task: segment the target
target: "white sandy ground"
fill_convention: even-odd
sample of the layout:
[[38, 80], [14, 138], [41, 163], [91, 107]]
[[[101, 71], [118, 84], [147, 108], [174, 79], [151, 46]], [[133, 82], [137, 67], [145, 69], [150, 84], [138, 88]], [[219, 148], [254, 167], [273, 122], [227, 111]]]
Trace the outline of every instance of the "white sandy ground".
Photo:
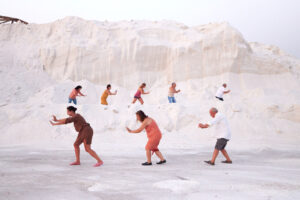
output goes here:
[[[67, 18], [50, 24], [25, 26], [21, 24], [1, 25], [0, 42], [0, 200], [37, 199], [63, 200], [100, 199], [110, 200], [159, 199], [252, 200], [256, 199], [271, 200], [300, 199], [300, 65], [298, 60], [287, 55], [276, 47], [246, 42], [240, 33], [225, 23], [207, 25], [196, 27], [186, 27], [174, 22], [153, 22], [137, 21], [112, 23], [87, 21], [77, 18]], [[82, 150], [82, 166], [68, 166], [74, 159], [73, 145], [76, 135], [73, 125], [52, 127], [49, 122], [53, 113], [59, 118], [66, 118], [67, 99], [71, 90], [78, 84], [84, 86], [82, 91], [87, 97], [78, 98], [78, 113], [82, 114], [94, 130], [93, 147], [104, 161], [104, 165], [98, 168], [91, 167], [96, 162]], [[138, 128], [134, 113], [140, 108], [156, 120], [163, 134], [160, 148], [167, 161], [167, 165], [142, 167], [140, 163], [145, 162], [144, 146], [147, 140], [145, 132], [135, 135], [126, 132], [124, 127]], [[202, 130], [196, 127], [199, 122], [206, 122], [210, 120], [208, 109], [213, 106], [227, 116], [232, 132], [232, 140], [228, 143], [227, 150], [234, 163], [230, 165], [221, 164], [222, 154], [218, 159], [215, 166], [207, 166], [203, 161], [211, 158], [215, 140], [212, 136], [215, 129]], [[150, 95], [144, 95], [145, 105], [136, 105], [128, 107], [137, 88], [142, 81], [147, 83], [146, 91], [151, 91]], [[113, 85], [112, 90], [118, 89], [118, 95], [107, 98], [110, 105], [107, 109], [100, 105], [100, 97], [108, 81]], [[182, 92], [176, 95], [177, 104], [171, 105], [167, 103], [168, 86], [174, 80]], [[232, 92], [224, 97], [225, 101], [221, 102], [213, 98], [217, 88], [226, 81]]]
[[228, 150], [234, 161], [232, 165], [221, 164], [221, 156], [217, 161], [215, 166], [208, 166], [202, 162], [211, 156], [210, 148], [183, 149], [179, 148], [162, 148], [162, 152], [165, 153], [168, 163], [162, 166], [157, 165], [144, 167], [139, 164], [145, 160], [142, 148], [130, 154], [128, 149], [120, 152], [95, 146], [96, 150], [104, 160], [105, 164], [99, 168], [93, 168], [94, 161], [87, 154], [82, 152], [82, 166], [68, 166], [74, 157], [72, 149], [52, 148], [39, 148], [19, 146], [8, 146], [0, 148], [0, 193], [1, 199], [14, 200], [19, 199], [28, 200], [43, 199], [47, 200], [58, 199], [104, 199], [117, 200], [122, 199], [127, 200], [146, 199], [221, 199], [228, 200], [232, 199], [293, 200], [299, 199], [300, 193], [300, 150], [289, 151], [270, 149], [256, 152]]

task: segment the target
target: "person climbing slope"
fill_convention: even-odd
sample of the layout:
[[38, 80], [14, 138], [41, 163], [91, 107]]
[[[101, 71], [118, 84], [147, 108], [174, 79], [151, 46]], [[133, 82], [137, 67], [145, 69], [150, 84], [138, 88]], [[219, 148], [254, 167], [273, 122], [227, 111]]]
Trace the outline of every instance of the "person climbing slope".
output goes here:
[[225, 94], [229, 93], [230, 91], [231, 90], [226, 90], [227, 85], [225, 82], [217, 91], [215, 97], [221, 101], [224, 101], [223, 96]]
[[104, 105], [108, 105], [107, 100], [108, 96], [111, 95], [115, 95], [117, 94], [117, 90], [113, 93], [109, 90], [111, 90], [111, 86], [109, 83], [106, 88], [107, 88], [103, 93], [101, 97], [101, 104]]
[[144, 92], [144, 87], [145, 89], [146, 85], [145, 83], [142, 83], [138, 89], [135, 95], [134, 94], [134, 98], [132, 104], [134, 104], [138, 99], [143, 106], [144, 102], [141, 96], [143, 94], [148, 94], [151, 92]]
[[75, 87], [71, 92], [69, 96], [69, 99], [68, 103], [72, 103], [72, 102], [76, 105], [77, 105], [77, 101], [76, 97], [79, 96], [87, 96], [81, 93], [82, 86], [80, 85], [79, 85]]
[[181, 90], [176, 90], [176, 84], [174, 81], [171, 85], [170, 89], [169, 87], [168, 97], [169, 103], [176, 103], [176, 101], [174, 95], [175, 93], [179, 93], [180, 91]]

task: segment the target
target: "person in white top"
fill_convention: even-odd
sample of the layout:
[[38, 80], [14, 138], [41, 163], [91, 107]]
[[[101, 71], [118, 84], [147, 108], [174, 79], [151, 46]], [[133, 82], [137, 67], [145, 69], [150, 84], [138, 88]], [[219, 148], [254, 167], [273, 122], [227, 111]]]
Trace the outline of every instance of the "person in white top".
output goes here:
[[209, 112], [212, 118], [214, 118], [212, 121], [207, 124], [205, 124], [199, 123], [199, 128], [209, 128], [207, 127], [215, 126], [215, 135], [217, 139], [217, 140], [213, 154], [212, 159], [209, 161], [203, 161], [208, 164], [213, 165], [215, 164], [215, 161], [219, 153], [220, 150], [226, 159], [225, 161], [222, 161], [222, 163], [232, 164], [232, 162], [225, 148], [227, 144], [227, 143], [231, 138], [231, 133], [228, 122], [226, 118], [223, 114], [218, 113], [218, 110], [215, 108], [211, 108]]
[[229, 93], [230, 91], [231, 90], [226, 90], [227, 85], [225, 82], [222, 86], [222, 87], [219, 88], [216, 93], [215, 97], [220, 100], [223, 101], [224, 101], [223, 96], [225, 94]]
[[176, 84], [174, 81], [171, 85], [170, 89], [169, 87], [168, 97], [169, 103], [176, 103], [176, 101], [174, 95], [175, 93], [179, 93], [180, 91], [181, 90], [176, 90]]

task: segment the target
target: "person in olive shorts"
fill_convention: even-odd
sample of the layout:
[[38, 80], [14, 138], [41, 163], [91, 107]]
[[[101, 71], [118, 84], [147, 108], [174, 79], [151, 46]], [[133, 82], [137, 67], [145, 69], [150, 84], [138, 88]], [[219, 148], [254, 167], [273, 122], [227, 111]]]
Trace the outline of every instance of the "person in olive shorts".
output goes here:
[[226, 118], [223, 114], [218, 113], [218, 110], [215, 108], [211, 108], [209, 112], [210, 112], [211, 117], [214, 118], [210, 123], [206, 124], [199, 123], [199, 128], [207, 128], [211, 126], [215, 126], [215, 136], [217, 137], [217, 141], [216, 143], [214, 152], [211, 160], [207, 161], [205, 161], [207, 164], [214, 165], [219, 152], [220, 150], [226, 159], [225, 161], [221, 161], [223, 162], [221, 163], [232, 164], [232, 162], [225, 148], [227, 144], [227, 143], [231, 138], [231, 133], [228, 122]]
[[79, 147], [83, 142], [86, 152], [87, 152], [93, 157], [97, 160], [97, 162], [94, 166], [94, 167], [98, 167], [102, 165], [104, 163], [103, 162], [99, 157], [94, 150], [91, 149], [91, 146], [93, 134], [93, 130], [90, 125], [85, 120], [81, 115], [76, 113], [77, 108], [73, 107], [74, 106], [71, 106], [67, 107], [67, 114], [71, 117], [63, 119], [58, 119], [53, 114], [53, 120], [54, 122], [50, 121], [50, 122], [53, 126], [56, 125], [60, 125], [70, 123], [74, 123], [75, 131], [79, 132], [76, 140], [74, 144], [76, 159], [77, 160], [69, 165], [80, 165], [80, 147]]

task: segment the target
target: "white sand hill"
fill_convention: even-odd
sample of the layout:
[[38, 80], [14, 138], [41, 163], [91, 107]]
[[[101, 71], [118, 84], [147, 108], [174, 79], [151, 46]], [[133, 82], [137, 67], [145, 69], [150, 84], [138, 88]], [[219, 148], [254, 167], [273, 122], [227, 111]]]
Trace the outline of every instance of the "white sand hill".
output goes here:
[[[286, 54], [277, 47], [255, 43], [248, 43], [239, 32], [227, 23], [215, 23], [193, 27], [170, 21], [153, 22], [149, 21], [131, 21], [109, 22], [88, 21], [75, 17], [69, 17], [47, 24], [0, 24], [0, 89], [2, 94], [0, 98], [0, 199], [154, 199], [300, 199], [300, 193], [300, 130], [300, 61]], [[106, 164], [97, 169], [91, 167], [94, 160], [82, 150], [82, 166], [69, 168], [68, 163], [74, 159], [72, 143], [77, 135], [72, 125], [51, 127], [49, 121], [53, 113], [59, 118], [66, 117], [67, 98], [71, 90], [78, 84], [83, 86], [82, 92], [88, 96], [78, 98], [78, 112], [84, 116], [94, 129], [93, 147]], [[131, 135], [125, 131], [125, 126], [138, 127], [134, 112], [141, 109], [156, 120], [163, 133], [160, 149], [167, 159], [167, 164], [163, 166], [143, 167], [139, 164], [145, 160], [144, 147], [147, 139], [145, 133]], [[215, 140], [212, 136], [215, 129], [202, 130], [197, 128], [198, 123], [211, 120], [208, 111], [213, 105], [227, 116], [232, 132], [232, 139], [228, 144], [227, 149], [234, 162], [234, 165], [221, 165], [222, 155], [220, 154], [215, 167], [206, 166], [202, 161], [210, 159]], [[150, 94], [143, 96], [145, 102], [143, 106], [136, 104], [128, 107], [138, 86], [144, 81]], [[112, 84], [112, 90], [118, 89], [118, 95], [108, 97], [109, 105], [107, 109], [100, 105], [100, 97], [107, 83]], [[178, 88], [183, 92], [176, 95], [177, 104], [169, 105], [167, 99], [169, 83], [177, 81]], [[232, 92], [224, 96], [225, 102], [217, 101], [214, 97], [216, 90], [225, 81]]]

